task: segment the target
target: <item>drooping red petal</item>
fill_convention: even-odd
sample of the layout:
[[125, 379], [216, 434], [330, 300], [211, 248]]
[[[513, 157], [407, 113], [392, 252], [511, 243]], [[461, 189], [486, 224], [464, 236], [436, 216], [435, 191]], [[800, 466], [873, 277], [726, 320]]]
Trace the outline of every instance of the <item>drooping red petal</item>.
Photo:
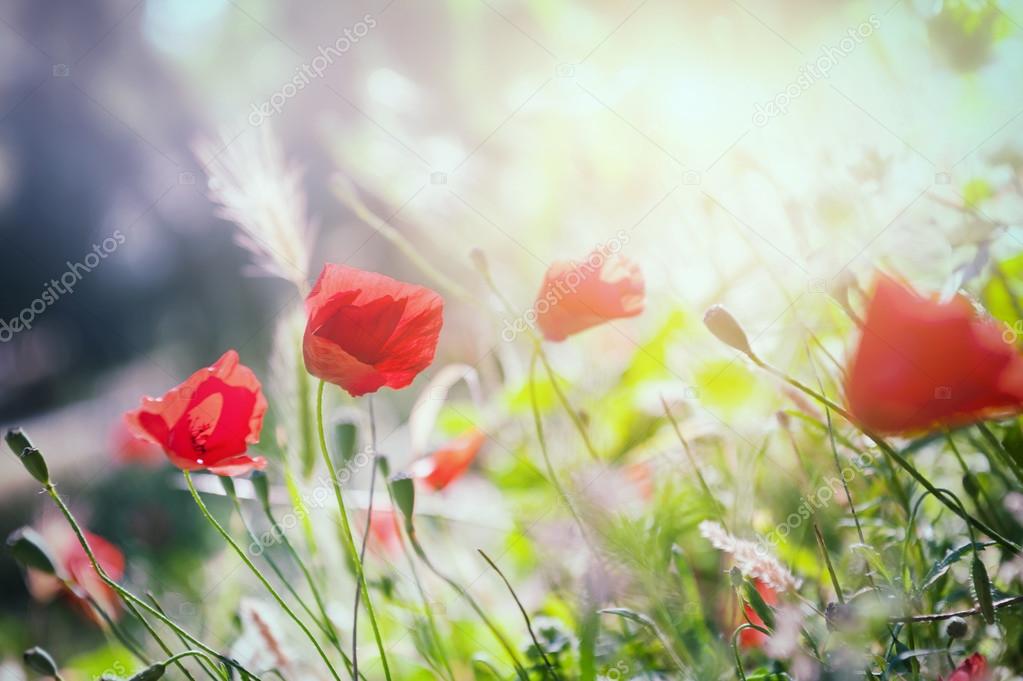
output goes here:
[[303, 341], [303, 353], [307, 369], [315, 376], [340, 386], [354, 396], [373, 392], [384, 386], [399, 389], [409, 385], [433, 360], [443, 320], [443, 300], [432, 290], [342, 265], [327, 263], [306, 300], [308, 320]]
[[236, 352], [230, 349], [211, 367], [197, 371], [184, 382], [159, 399], [144, 398], [141, 408], [127, 414], [126, 421], [135, 435], [161, 446], [173, 464], [185, 470], [208, 469], [212, 471], [233, 471], [224, 475], [236, 475], [265, 465], [265, 459], [243, 456], [248, 446], [258, 442], [264, 416], [268, 406], [260, 384], [254, 373], [240, 362]]
[[1002, 338], [1002, 331], [995, 322], [980, 318], [969, 301], [959, 295], [946, 303], [923, 297], [891, 278], [881, 277], [877, 282], [867, 309], [861, 337], [848, 370], [845, 392], [850, 411], [861, 425], [883, 434], [911, 433], [938, 426], [952, 427], [1023, 410], [1023, 360], [1013, 345]]
[[990, 675], [986, 659], [980, 653], [975, 653], [964, 660], [962, 664], [954, 671], [947, 681], [987, 681]]
[[446, 444], [427, 456], [413, 463], [409, 470], [412, 476], [420, 479], [431, 488], [438, 491], [443, 489], [465, 473], [480, 450], [486, 439], [485, 434], [477, 429], [473, 429]]
[[552, 341], [561, 341], [569, 336], [613, 319], [636, 316], [643, 312], [645, 285], [641, 271], [635, 263], [621, 255], [610, 255], [596, 249], [585, 261], [557, 261], [549, 267], [534, 306], [538, 325], [545, 338]]
[[[61, 560], [64, 569], [74, 589], [67, 594], [85, 614], [98, 623], [102, 618], [95, 613], [86, 596], [92, 597], [108, 615], [115, 619], [119, 617], [118, 598], [113, 589], [104, 582], [95, 571], [87, 554], [76, 538], [69, 536], [62, 549]], [[87, 540], [99, 564], [112, 580], [119, 581], [124, 577], [125, 561], [123, 553], [114, 545], [100, 536], [83, 530], [83, 534]]]

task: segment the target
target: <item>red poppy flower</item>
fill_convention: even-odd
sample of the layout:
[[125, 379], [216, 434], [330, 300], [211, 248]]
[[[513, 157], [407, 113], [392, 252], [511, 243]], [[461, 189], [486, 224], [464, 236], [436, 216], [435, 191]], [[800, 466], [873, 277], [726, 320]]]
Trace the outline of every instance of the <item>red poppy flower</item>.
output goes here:
[[946, 302], [921, 296], [906, 286], [888, 277], [881, 277], [877, 282], [867, 308], [862, 334], [848, 371], [845, 390], [850, 412], [865, 427], [883, 434], [911, 433], [937, 426], [958, 426], [1023, 410], [1023, 360], [1013, 345], [1002, 337], [1003, 332], [996, 322], [980, 317], [966, 297], [958, 296]]
[[183, 383], [167, 392], [161, 399], [143, 398], [142, 405], [138, 410], [126, 414], [126, 421], [136, 435], [161, 446], [173, 464], [184, 470], [206, 469], [218, 475], [234, 476], [265, 467], [267, 461], [262, 457], [250, 457], [245, 453], [249, 444], [257, 443], [267, 405], [260, 383], [251, 369], [240, 363], [238, 354], [230, 349], [213, 366], [197, 371]]
[[[67, 585], [62, 584], [56, 577], [33, 570], [28, 571], [29, 589], [35, 599], [42, 602], [47, 602], [57, 595], [62, 595], [68, 599], [84, 614], [97, 624], [104, 622], [89, 602], [90, 596], [114, 620], [119, 618], [118, 596], [99, 576], [93, 568], [85, 551], [69, 528], [53, 523], [44, 527], [41, 531], [53, 551]], [[125, 557], [118, 548], [103, 538], [90, 532], [82, 530], [99, 564], [112, 580], [119, 581], [124, 577]]]
[[643, 311], [645, 284], [639, 266], [623, 256], [610, 254], [596, 249], [583, 261], [556, 261], [547, 271], [534, 307], [540, 329], [546, 339], [552, 341], [561, 341], [569, 336], [613, 319], [637, 316]]
[[[739, 633], [740, 646], [744, 648], [760, 648], [768, 641], [768, 636], [756, 629], [748, 628]], [[753, 584], [767, 605], [774, 606], [778, 604], [778, 596], [776, 591], [759, 579], [753, 579]], [[744, 621], [763, 627], [764, 622], [749, 604], [744, 606], [745, 617]]]
[[986, 681], [989, 677], [989, 673], [986, 659], [977, 652], [965, 660], [952, 674], [947, 681]]
[[433, 490], [439, 491], [464, 474], [482, 447], [486, 438], [484, 433], [477, 429], [472, 429], [442, 446], [431, 454], [413, 462], [410, 472], [413, 477], [420, 479]]
[[443, 320], [443, 300], [437, 293], [427, 288], [401, 282], [379, 274], [327, 263], [306, 300], [308, 319], [303, 341], [304, 361], [309, 372], [317, 377], [340, 386], [354, 397], [373, 392], [384, 386], [399, 389], [409, 385], [433, 360]]

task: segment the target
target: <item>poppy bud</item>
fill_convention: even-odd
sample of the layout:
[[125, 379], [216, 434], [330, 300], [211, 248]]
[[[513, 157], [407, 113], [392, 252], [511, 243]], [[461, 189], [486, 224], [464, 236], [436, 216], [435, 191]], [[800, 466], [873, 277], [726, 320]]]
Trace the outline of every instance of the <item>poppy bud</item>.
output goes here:
[[221, 483], [226, 495], [232, 499], [236, 497], [236, 491], [233, 479], [227, 476], [219, 476]]
[[34, 479], [43, 484], [49, 484], [49, 475], [48, 468], [42, 454], [39, 450], [32, 447], [27, 447], [20, 453], [19, 458], [26, 469]]
[[405, 520], [406, 527], [411, 532], [414, 507], [415, 493], [414, 484], [412, 478], [405, 476], [393, 478], [390, 483], [394, 500]]
[[166, 665], [163, 663], [157, 663], [130, 677], [129, 681], [155, 681], [162, 678], [164, 676], [166, 669]]
[[6, 545], [17, 562], [28, 568], [32, 568], [51, 575], [57, 575], [57, 562], [42, 536], [30, 527], [23, 527], [13, 532], [6, 540]]
[[741, 570], [737, 566], [733, 566], [729, 572], [730, 580], [733, 587], [737, 589], [742, 587], [744, 583], [744, 579]]
[[335, 440], [337, 444], [337, 450], [339, 458], [337, 465], [344, 467], [354, 458], [358, 433], [356, 425], [350, 421], [343, 421], [336, 424], [334, 430]]
[[971, 497], [975, 496], [979, 493], [980, 489], [976, 476], [971, 473], [967, 473], [962, 479], [962, 483], [965, 490]]
[[945, 626], [945, 632], [949, 639], [960, 639], [965, 637], [968, 632], [968, 623], [963, 617], [952, 617]]
[[755, 361], [757, 360], [748, 340], [746, 333], [732, 315], [723, 307], [719, 305], [714, 305], [706, 311], [703, 320], [708, 330], [724, 343], [745, 354]]
[[40, 647], [34, 647], [25, 651], [23, 655], [24, 665], [33, 671], [46, 676], [57, 677], [59, 672], [57, 664], [49, 653]]
[[20, 428], [12, 428], [6, 432], [5, 439], [8, 445], [15, 454], [20, 456], [25, 449], [32, 447], [32, 443], [23, 432]]
[[268, 509], [270, 507], [269, 496], [269, 487], [267, 475], [262, 471], [257, 470], [252, 473], [250, 479], [256, 496], [264, 508]]

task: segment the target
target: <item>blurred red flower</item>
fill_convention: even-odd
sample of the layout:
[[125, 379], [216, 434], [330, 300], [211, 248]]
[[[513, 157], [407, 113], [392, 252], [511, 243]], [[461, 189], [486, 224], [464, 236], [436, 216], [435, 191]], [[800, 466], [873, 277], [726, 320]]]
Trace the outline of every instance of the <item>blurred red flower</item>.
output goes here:
[[[768, 636], [756, 629], [748, 628], [739, 633], [740, 646], [744, 648], [760, 648], [768, 641]], [[776, 591], [759, 579], [753, 579], [753, 584], [767, 605], [774, 606], [778, 604], [778, 596]], [[748, 603], [744, 608], [746, 620], [755, 625], [763, 627], [765, 623]]]
[[[54, 576], [34, 570], [28, 571], [29, 589], [35, 599], [41, 602], [47, 602], [57, 595], [62, 595], [68, 599], [84, 614], [97, 624], [104, 622], [88, 601], [90, 597], [113, 619], [117, 620], [120, 614], [117, 595], [99, 576], [93, 568], [85, 551], [70, 528], [51, 523], [43, 527], [41, 531], [55, 555], [59, 568], [67, 582], [67, 587]], [[103, 538], [90, 532], [82, 530], [98, 562], [111, 579], [119, 581], [124, 577], [125, 557], [118, 548]]]
[[548, 269], [534, 305], [538, 325], [547, 341], [561, 341], [574, 334], [613, 319], [637, 316], [643, 311], [645, 286], [642, 274], [638, 266], [627, 258], [596, 249], [583, 261], [556, 261]]
[[335, 264], [327, 263], [306, 300], [308, 320], [303, 341], [304, 360], [308, 371], [317, 377], [340, 386], [354, 397], [373, 392], [384, 386], [396, 389], [405, 387], [432, 362], [443, 321], [443, 300], [437, 293], [427, 288], [398, 281], [383, 275]]
[[247, 446], [258, 442], [267, 403], [255, 374], [240, 362], [236, 351], [230, 349], [211, 367], [201, 369], [159, 399], [144, 397], [140, 409], [126, 414], [126, 421], [136, 435], [161, 446], [173, 464], [184, 470], [206, 469], [218, 475], [234, 476], [265, 467], [267, 461], [262, 457], [251, 457], [246, 454]]
[[921, 296], [903, 284], [883, 275], [877, 282], [867, 307], [862, 333], [847, 374], [845, 392], [850, 411], [862, 426], [884, 434], [910, 433], [938, 426], [957, 426], [1023, 410], [1023, 360], [1012, 343], [1003, 339], [1003, 331], [996, 322], [979, 317], [970, 302], [962, 295], [945, 302]]
[[379, 553], [388, 556], [397, 554], [401, 548], [400, 530], [398, 525], [399, 517], [393, 510], [386, 508], [375, 508], [370, 518], [369, 527], [371, 540], [370, 547]]
[[986, 659], [977, 652], [965, 660], [953, 673], [946, 681], [986, 681], [989, 677], [989, 673]]
[[465, 473], [484, 444], [486, 437], [484, 433], [474, 428], [443, 445], [432, 453], [412, 463], [410, 470], [412, 477], [420, 479], [432, 489], [438, 491], [443, 489]]
[[133, 464], [152, 465], [162, 463], [165, 459], [160, 447], [146, 439], [137, 436], [124, 418], [117, 420], [111, 434], [111, 442], [114, 458], [118, 461], [125, 464]]

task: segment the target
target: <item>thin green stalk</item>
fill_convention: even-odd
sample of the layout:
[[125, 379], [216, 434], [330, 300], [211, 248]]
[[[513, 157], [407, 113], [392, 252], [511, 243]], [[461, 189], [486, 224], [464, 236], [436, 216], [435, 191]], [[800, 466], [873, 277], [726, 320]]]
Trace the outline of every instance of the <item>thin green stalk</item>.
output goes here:
[[[353, 561], [357, 580], [364, 594], [366, 608], [380, 655], [385, 678], [390, 681], [391, 677], [385, 649], [378, 625], [362, 563], [359, 558], [348, 516], [344, 503], [340, 482], [327, 446], [323, 420], [323, 401], [325, 382], [321, 380], [318, 387], [317, 396], [317, 428], [321, 453], [331, 479], [338, 506], [345, 547]], [[358, 675], [357, 660], [353, 648], [353, 677]]]
[[722, 523], [727, 531], [725, 523], [725, 511], [719, 499], [714, 495], [705, 479], [687, 440], [683, 435], [676, 419], [663, 395], [659, 395], [664, 412], [684, 450], [696, 475], [702, 489], [707, 498], [712, 501]]
[[[127, 607], [129, 602], [147, 611], [165, 624], [178, 634], [188, 639], [191, 643], [204, 651], [218, 657], [218, 652], [190, 634], [171, 619], [160, 612], [113, 580], [99, 563], [93, 551], [80, 526], [52, 483], [48, 482], [44, 485], [44, 489], [58, 507], [71, 527], [88, 558], [92, 567], [102, 581], [119, 595]], [[231, 664], [241, 672], [249, 674], [258, 681], [259, 677], [247, 670], [242, 666], [232, 662]]]
[[557, 377], [552, 368], [540, 342], [536, 339], [535, 343], [536, 351], [544, 366], [556, 395], [579, 434], [590, 456], [596, 461], [601, 460], [589, 437], [586, 427], [579, 415], [571, 404], [558, 383]]
[[340, 677], [316, 638], [303, 621], [295, 613], [274, 588], [263, 574], [252, 562], [244, 550], [236, 542], [227, 531], [211, 513], [196, 490], [189, 471], [185, 470], [183, 474], [189, 490], [198, 507], [206, 519], [232, 548], [249, 569], [259, 580], [282, 609], [296, 624], [310, 641], [336, 681], [341, 681]]
[[[366, 523], [357, 559], [361, 565], [365, 565], [365, 557], [369, 536], [371, 531], [376, 479], [379, 465], [379, 460], [376, 447], [376, 424], [372, 396], [367, 397], [369, 414], [371, 438], [370, 448], [373, 461], [371, 469], [370, 484], [367, 507], [367, 514]], [[360, 598], [362, 590], [357, 584], [354, 602], [353, 613], [352, 642], [352, 654], [353, 664], [357, 664], [357, 640]]]
[[517, 674], [522, 681], [529, 681], [529, 676], [519, 660], [514, 648], [508, 642], [506, 638], [486, 614], [469, 592], [454, 580], [439, 570], [428, 557], [411, 527], [406, 522], [406, 533], [416, 554], [430, 570], [436, 576], [447, 584], [461, 596], [470, 606], [496, 639], [509, 656], [516, 670]]
[[[217, 681], [224, 678], [218, 664], [214, 663], [211, 668], [204, 659], [199, 658], [198, 663], [209, 676]], [[149, 600], [156, 609], [166, 616], [166, 612], [153, 593], [147, 590], [146, 595]], [[186, 638], [175, 632], [181, 644], [187, 648], [190, 645]]]
[[[85, 592], [85, 597], [88, 602], [104, 621], [118, 641], [128, 649], [142, 664], [147, 665], [151, 663], [142, 650], [138, 643], [133, 640], [126, 632], [121, 631], [120, 627], [113, 620], [111, 616], [107, 613], [93, 596]], [[65, 582], [65, 587], [70, 587], [69, 583]]]
[[886, 442], [882, 437], [863, 427], [842, 407], [795, 379], [767, 364], [754, 355], [750, 355], [751, 359], [760, 367], [831, 409], [857, 427], [881, 449], [883, 453], [898, 465], [946, 506], [955, 513], [995, 540], [1006, 549], [1016, 554], [1023, 553], [1023, 547], [1003, 536], [985, 523], [970, 515], [938, 493], [934, 485], [913, 465]]
[[[431, 636], [439, 654], [449, 681], [454, 681], [454, 674], [446, 651], [431, 607], [414, 561], [410, 553], [404, 536], [398, 527], [398, 535], [401, 548], [411, 573], [423, 606]], [[390, 484], [386, 484], [392, 509], [397, 507]]]
[[352, 673], [352, 661], [344, 651], [340, 643], [340, 637], [327, 611], [322, 595], [310, 570], [301, 556], [291, 543], [283, 529], [281, 528], [269, 506], [263, 506], [263, 510], [271, 527], [274, 536], [278, 536], [303, 574], [309, 587], [320, 614], [319, 618], [314, 617], [318, 624], [342, 658], [348, 671]]
[[[173, 655], [172, 651], [152, 625], [147, 621], [143, 615], [133, 603], [126, 601], [125, 605], [142, 623], [157, 644], [166, 655]], [[190, 681], [195, 681], [195, 679], [182, 663], [176, 661], [176, 665], [186, 678]]]
[[480, 554], [484, 559], [495, 571], [500, 576], [510, 593], [525, 621], [526, 626], [534, 645], [541, 656], [548, 672], [557, 681], [559, 677], [537, 637], [533, 629], [529, 615], [516, 594], [513, 587], [510, 582], [493, 560], [481, 549], [477, 549]]
[[245, 516], [239, 499], [231, 488], [227, 493], [247, 535], [253, 546], [260, 546], [263, 550], [261, 555], [273, 572], [291, 595], [300, 605], [307, 615], [323, 627], [317, 617], [297, 592], [290, 580], [286, 577], [278, 564], [270, 555], [266, 548], [252, 529]]
[[566, 506], [578, 527], [582, 538], [589, 548], [597, 555], [595, 549], [590, 543], [589, 534], [586, 527], [566, 491], [561, 484], [551, 461], [545, 435], [536, 392], [535, 369], [539, 352], [535, 352], [530, 363], [529, 380], [530, 401], [538, 440], [541, 452], [550, 481]]
[[1004, 446], [986, 425], [978, 422], [977, 427], [987, 442], [992, 446], [1003, 462], [1013, 473], [1019, 482], [1023, 482], [1023, 470], [1010, 453], [1006, 450]]

